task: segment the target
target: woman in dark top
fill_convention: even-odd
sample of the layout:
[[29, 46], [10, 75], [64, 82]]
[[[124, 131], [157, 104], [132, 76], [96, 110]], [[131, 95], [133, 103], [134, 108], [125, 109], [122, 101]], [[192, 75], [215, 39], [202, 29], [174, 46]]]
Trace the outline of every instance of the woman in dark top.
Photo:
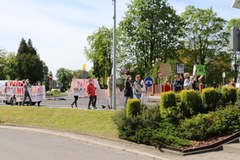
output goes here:
[[125, 104], [126, 107], [127, 102], [129, 98], [133, 98], [133, 93], [131, 80], [131, 76], [129, 75], [127, 75], [124, 85], [124, 90]]

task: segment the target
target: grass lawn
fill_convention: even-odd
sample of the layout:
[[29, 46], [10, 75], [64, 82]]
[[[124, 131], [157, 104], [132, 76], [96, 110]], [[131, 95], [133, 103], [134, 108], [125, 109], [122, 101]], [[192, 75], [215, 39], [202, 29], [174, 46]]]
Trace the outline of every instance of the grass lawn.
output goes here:
[[118, 134], [117, 128], [112, 120], [112, 116], [114, 115], [116, 111], [102, 110], [85, 110], [75, 109], [65, 108], [67, 109], [59, 108], [32, 107], [7, 106], [0, 106], [0, 123], [7, 124], [23, 125], [24, 126], [37, 127], [65, 131], [96, 136], [102, 137], [117, 138]]

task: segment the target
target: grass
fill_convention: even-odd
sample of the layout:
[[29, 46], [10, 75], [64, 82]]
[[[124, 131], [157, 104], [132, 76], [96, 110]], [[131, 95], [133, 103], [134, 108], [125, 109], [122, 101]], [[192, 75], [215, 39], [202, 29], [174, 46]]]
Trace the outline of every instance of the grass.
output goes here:
[[44, 128], [71, 132], [96, 136], [103, 137], [114, 138], [118, 138], [118, 133], [117, 128], [113, 121], [112, 122], [112, 117], [115, 113], [115, 111], [103, 110], [87, 110], [55, 108], [35, 107], [27, 107], [5, 106], [0, 106], [0, 122], [6, 124], [11, 124], [27, 126]]

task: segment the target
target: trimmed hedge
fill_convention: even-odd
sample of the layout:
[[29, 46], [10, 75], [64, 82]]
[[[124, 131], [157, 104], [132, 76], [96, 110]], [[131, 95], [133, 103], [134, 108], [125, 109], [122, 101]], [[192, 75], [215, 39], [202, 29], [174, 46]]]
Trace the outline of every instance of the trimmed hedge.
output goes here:
[[206, 88], [204, 89], [203, 90], [201, 96], [204, 112], [215, 111], [215, 110], [219, 105], [219, 103], [221, 99], [221, 93], [219, 93], [216, 89], [212, 88]]
[[177, 129], [175, 125], [172, 123], [167, 120], [169, 119], [162, 119], [160, 116], [159, 110], [159, 106], [155, 106], [157, 107], [142, 107], [141, 110], [141, 114], [131, 118], [127, 118], [126, 115], [124, 111], [118, 111], [113, 119], [117, 126], [119, 131], [119, 137], [123, 139], [135, 142], [154, 146], [158, 148], [166, 146], [166, 145], [175, 147], [190, 146], [191, 142], [182, 138], [178, 137]]
[[221, 91], [223, 103], [224, 106], [230, 104], [235, 104], [237, 100], [237, 92], [236, 88], [232, 87], [224, 87], [226, 86], [222, 87]]
[[198, 113], [202, 110], [202, 104], [200, 95], [198, 91], [190, 90], [184, 90], [182, 91], [181, 92], [181, 108], [186, 117], [191, 117], [192, 115], [196, 115]]
[[214, 112], [210, 112], [207, 114], [199, 114], [196, 116], [190, 119], [185, 119], [185, 120], [181, 122], [179, 132], [182, 138], [198, 140], [202, 140], [210, 138], [216, 136], [220, 136], [228, 134], [231, 134], [240, 131], [240, 107], [230, 106], [227, 107], [221, 110], [218, 110]]
[[160, 103], [160, 113], [161, 117], [165, 118], [166, 117], [168, 113], [168, 109], [172, 107], [176, 107], [176, 96], [174, 92], [165, 92], [161, 94]]
[[127, 103], [126, 110], [126, 117], [130, 118], [133, 117], [138, 116], [136, 115], [140, 114], [141, 108], [141, 104], [139, 99], [129, 99]]

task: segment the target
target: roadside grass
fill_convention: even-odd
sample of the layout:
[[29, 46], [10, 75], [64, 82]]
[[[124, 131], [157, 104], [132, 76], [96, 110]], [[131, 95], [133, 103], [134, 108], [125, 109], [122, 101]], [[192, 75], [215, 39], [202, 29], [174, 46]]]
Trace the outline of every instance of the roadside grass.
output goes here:
[[116, 126], [112, 120], [112, 117], [115, 113], [115, 111], [103, 110], [85, 110], [65, 108], [57, 108], [35, 107], [27, 107], [5, 106], [0, 106], [0, 122], [4, 124], [9, 124], [20, 125], [24, 126], [35, 127], [65, 131], [76, 133], [89, 135], [101, 137], [116, 138], [118, 137], [118, 131]]

